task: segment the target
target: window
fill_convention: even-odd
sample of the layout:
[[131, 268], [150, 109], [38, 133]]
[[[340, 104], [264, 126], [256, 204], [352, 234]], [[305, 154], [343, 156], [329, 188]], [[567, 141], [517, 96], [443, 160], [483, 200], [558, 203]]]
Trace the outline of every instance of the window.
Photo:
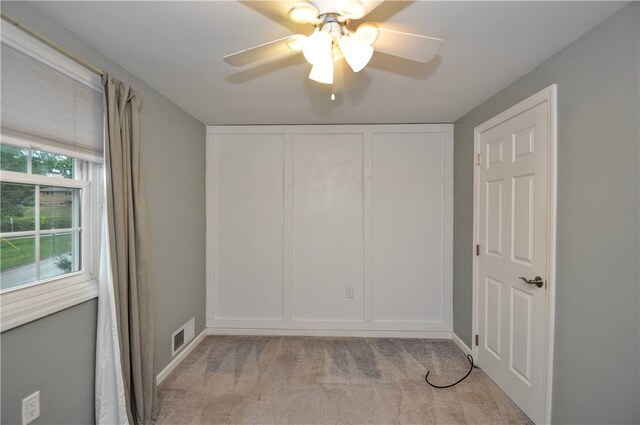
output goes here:
[[100, 205], [102, 178], [102, 167], [99, 163], [55, 152], [41, 143], [36, 149], [32, 140], [2, 134], [0, 140], [0, 273], [1, 327], [3, 331], [97, 296], [97, 277]]
[[[0, 185], [0, 291], [4, 292], [30, 284], [34, 284], [76, 273], [81, 272], [83, 259], [88, 254], [82, 250], [83, 225], [82, 212], [88, 208], [82, 206], [83, 191], [87, 190], [79, 170], [91, 167], [90, 163], [67, 156], [4, 144], [0, 148], [0, 170], [4, 171]], [[45, 178], [32, 179], [34, 175], [47, 177], [51, 184], [44, 184]]]
[[90, 299], [97, 296], [98, 253], [100, 238], [99, 226], [102, 195], [103, 128], [102, 89], [101, 78], [12, 25], [2, 25], [0, 31], [2, 72], [0, 100], [1, 113], [0, 130], [0, 331], [4, 331]]

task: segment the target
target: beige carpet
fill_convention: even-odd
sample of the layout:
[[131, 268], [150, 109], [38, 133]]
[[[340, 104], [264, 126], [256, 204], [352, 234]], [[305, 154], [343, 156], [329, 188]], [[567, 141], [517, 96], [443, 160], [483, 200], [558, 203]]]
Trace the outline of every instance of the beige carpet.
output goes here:
[[457, 423], [492, 424], [532, 423], [480, 369], [475, 369], [469, 378], [452, 389], [433, 389], [424, 382], [425, 371], [431, 370], [430, 380], [437, 384], [445, 384], [463, 377], [469, 366], [466, 356], [452, 341], [438, 340], [400, 339], [217, 336], [206, 338], [176, 369], [161, 385], [159, 391], [160, 412], [158, 424], [394, 424], [452, 424]]

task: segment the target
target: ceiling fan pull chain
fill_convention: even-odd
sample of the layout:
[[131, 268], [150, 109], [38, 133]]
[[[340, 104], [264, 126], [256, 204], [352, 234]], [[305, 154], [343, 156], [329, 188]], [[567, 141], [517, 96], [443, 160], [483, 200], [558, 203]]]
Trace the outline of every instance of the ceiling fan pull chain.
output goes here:
[[[335, 89], [334, 91], [335, 83], [335, 78], [333, 78], [331, 84], [331, 100], [334, 101], [335, 99]], [[334, 54], [332, 49], [331, 56], [331, 61], [332, 65], [334, 68], [335, 70]]]

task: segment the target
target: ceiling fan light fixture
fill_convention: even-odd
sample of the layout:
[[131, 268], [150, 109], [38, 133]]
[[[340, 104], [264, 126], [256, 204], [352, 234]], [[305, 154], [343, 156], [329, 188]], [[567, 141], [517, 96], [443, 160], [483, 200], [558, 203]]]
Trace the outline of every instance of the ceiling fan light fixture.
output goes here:
[[313, 66], [309, 75], [309, 79], [322, 83], [327, 84], [333, 84], [333, 80], [334, 68], [333, 62], [329, 55], [328, 59], [326, 59], [313, 65]]
[[318, 30], [305, 40], [303, 48], [303, 53], [306, 59], [310, 64], [315, 65], [320, 62], [325, 61], [326, 59], [331, 57], [332, 45], [332, 38], [328, 33]]
[[358, 27], [355, 33], [355, 36], [367, 44], [372, 45], [376, 40], [379, 34], [379, 32], [376, 27], [370, 24], [363, 24]]
[[367, 8], [363, 1], [359, 0], [339, 0], [336, 5], [339, 13], [349, 19], [359, 19], [363, 17], [367, 14]]
[[307, 37], [301, 34], [297, 34], [293, 36], [292, 36], [290, 40], [286, 43], [290, 49], [298, 52], [303, 50], [305, 41], [306, 41]]
[[290, 10], [288, 15], [291, 20], [297, 23], [309, 23], [315, 21], [318, 16], [319, 11], [316, 7], [309, 3], [302, 2], [293, 6]]
[[354, 72], [358, 72], [366, 66], [372, 57], [374, 51], [373, 47], [363, 41], [357, 37], [349, 35], [345, 35], [340, 38], [339, 44], [342, 51], [347, 62]]

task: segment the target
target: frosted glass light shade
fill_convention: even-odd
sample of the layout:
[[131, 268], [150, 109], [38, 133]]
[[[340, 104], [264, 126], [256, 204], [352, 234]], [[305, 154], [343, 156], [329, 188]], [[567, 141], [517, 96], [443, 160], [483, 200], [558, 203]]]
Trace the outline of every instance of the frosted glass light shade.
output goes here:
[[379, 34], [378, 30], [374, 25], [369, 23], [366, 23], [359, 26], [356, 31], [354, 35], [361, 40], [370, 45], [373, 45], [377, 38]]
[[309, 77], [309, 79], [322, 83], [327, 84], [333, 84], [333, 76], [334, 66], [333, 62], [330, 56], [324, 60], [313, 65]]
[[309, 3], [302, 2], [294, 5], [289, 12], [290, 19], [297, 23], [309, 23], [314, 21], [317, 17], [319, 12], [316, 7]]
[[358, 72], [366, 66], [372, 57], [374, 51], [373, 47], [358, 38], [354, 36], [345, 35], [340, 38], [339, 45], [347, 62], [353, 70], [354, 72]]
[[307, 37], [301, 34], [295, 34], [287, 43], [288, 47], [292, 50], [298, 52], [303, 50]]
[[363, 17], [367, 14], [367, 9], [364, 3], [360, 0], [339, 0], [336, 4], [339, 13], [345, 16], [350, 19], [359, 19]]
[[313, 65], [315, 65], [320, 62], [325, 61], [331, 57], [332, 43], [332, 38], [328, 33], [320, 31], [316, 31], [304, 41], [303, 53], [307, 61]]

